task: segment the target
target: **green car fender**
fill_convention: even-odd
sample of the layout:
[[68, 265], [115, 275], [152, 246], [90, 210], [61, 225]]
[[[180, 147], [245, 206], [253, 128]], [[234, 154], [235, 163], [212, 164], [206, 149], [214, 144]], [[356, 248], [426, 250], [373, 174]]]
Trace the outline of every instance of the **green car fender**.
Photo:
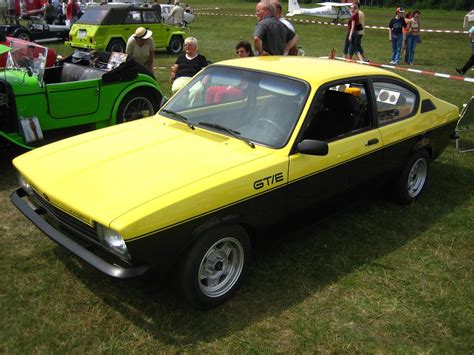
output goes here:
[[[110, 121], [103, 126], [113, 125], [117, 123], [116, 121], [120, 106], [124, 99], [126, 95], [136, 90], [137, 91], [148, 90], [154, 92], [158, 92], [161, 97], [160, 100], [160, 105], [164, 96], [160, 89], [158, 91], [156, 84], [148, 82], [140, 82], [136, 83], [133, 83], [122, 90], [117, 96], [111, 113], [111, 117]], [[100, 126], [96, 128], [101, 128]]]

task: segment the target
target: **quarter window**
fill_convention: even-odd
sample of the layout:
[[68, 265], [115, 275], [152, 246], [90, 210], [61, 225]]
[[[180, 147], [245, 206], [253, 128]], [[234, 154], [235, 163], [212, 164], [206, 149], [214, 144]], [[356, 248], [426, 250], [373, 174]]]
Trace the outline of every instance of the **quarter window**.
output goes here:
[[144, 22], [149, 23], [155, 23], [159, 22], [158, 18], [156, 14], [156, 12], [152, 11], [147, 11], [143, 13], [144, 17]]
[[142, 23], [141, 12], [142, 11], [130, 11], [127, 15], [125, 21], [125, 23]]
[[373, 84], [376, 100], [378, 121], [379, 125], [384, 125], [412, 116], [415, 110], [416, 100], [417, 96], [416, 93], [406, 87], [390, 82], [375, 81]]

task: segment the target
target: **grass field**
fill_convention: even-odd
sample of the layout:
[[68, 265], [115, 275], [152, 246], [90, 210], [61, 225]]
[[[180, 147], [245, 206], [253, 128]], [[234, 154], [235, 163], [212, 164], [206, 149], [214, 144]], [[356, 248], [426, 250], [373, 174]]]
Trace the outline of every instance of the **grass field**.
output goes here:
[[[166, 352], [257, 353], [290, 352], [361, 353], [474, 353], [474, 154], [459, 154], [451, 145], [431, 167], [429, 184], [423, 198], [409, 207], [398, 206], [378, 196], [351, 203], [330, 217], [318, 219], [307, 216], [302, 220], [290, 220], [276, 231], [270, 231], [256, 249], [251, 270], [242, 287], [232, 300], [217, 309], [205, 312], [191, 310], [176, 300], [169, 284], [155, 282], [152, 276], [128, 281], [113, 280], [81, 263], [34, 228], [10, 203], [9, 194], [17, 186], [10, 159], [22, 152], [14, 148], [0, 152], [0, 237], [3, 253], [0, 259], [0, 353], [145, 353]], [[188, 33], [200, 39], [200, 52], [215, 62], [234, 56], [234, 44], [241, 39], [251, 40], [256, 17], [216, 16], [200, 14]], [[462, 65], [469, 56], [470, 46], [467, 35], [424, 33], [415, 58], [415, 68], [455, 74], [454, 67]], [[345, 29], [331, 26], [295, 24], [300, 43], [309, 56], [327, 55], [333, 46], [340, 54]], [[474, 93], [474, 84], [401, 72], [400, 74], [441, 98], [460, 106]], [[363, 43], [368, 57], [375, 62], [388, 63], [390, 54], [390, 45], [385, 30], [368, 30]], [[422, 12], [423, 28], [461, 29], [463, 13], [427, 11]], [[215, 11], [224, 14], [253, 14], [255, 3], [232, 1], [193, 1], [193, 7], [221, 7]], [[165, 92], [169, 94], [168, 69], [176, 58], [161, 52], [156, 53], [156, 75]], [[392, 15], [392, 10], [366, 8], [367, 25], [386, 25]], [[52, 45], [63, 55], [70, 53], [70, 49], [58, 44]]]

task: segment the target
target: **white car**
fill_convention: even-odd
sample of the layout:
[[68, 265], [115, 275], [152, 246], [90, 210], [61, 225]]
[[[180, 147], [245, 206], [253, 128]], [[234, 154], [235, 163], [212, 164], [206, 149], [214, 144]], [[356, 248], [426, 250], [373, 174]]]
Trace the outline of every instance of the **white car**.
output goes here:
[[[170, 24], [174, 24], [169, 22], [168, 21], [169, 15], [174, 5], [168, 4], [160, 4], [161, 8], [161, 15], [163, 22]], [[184, 11], [184, 24], [185, 26], [193, 22], [195, 18], [195, 15], [189, 12]]]

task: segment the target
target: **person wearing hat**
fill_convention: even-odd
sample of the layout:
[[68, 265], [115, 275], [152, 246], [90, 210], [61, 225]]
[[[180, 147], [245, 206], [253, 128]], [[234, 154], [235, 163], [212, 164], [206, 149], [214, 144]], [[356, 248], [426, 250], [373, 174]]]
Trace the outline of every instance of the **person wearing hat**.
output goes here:
[[144, 66], [153, 74], [153, 66], [155, 46], [151, 31], [143, 27], [138, 27], [133, 35], [128, 39], [126, 49], [126, 53], [135, 59], [135, 61]]
[[403, 8], [399, 7], [396, 10], [395, 17], [391, 19], [391, 20], [388, 26], [389, 30], [389, 39], [392, 43], [392, 55], [391, 59], [390, 64], [400, 64], [400, 59], [403, 42], [403, 28], [407, 26], [407, 25], [403, 17], [404, 12]]

